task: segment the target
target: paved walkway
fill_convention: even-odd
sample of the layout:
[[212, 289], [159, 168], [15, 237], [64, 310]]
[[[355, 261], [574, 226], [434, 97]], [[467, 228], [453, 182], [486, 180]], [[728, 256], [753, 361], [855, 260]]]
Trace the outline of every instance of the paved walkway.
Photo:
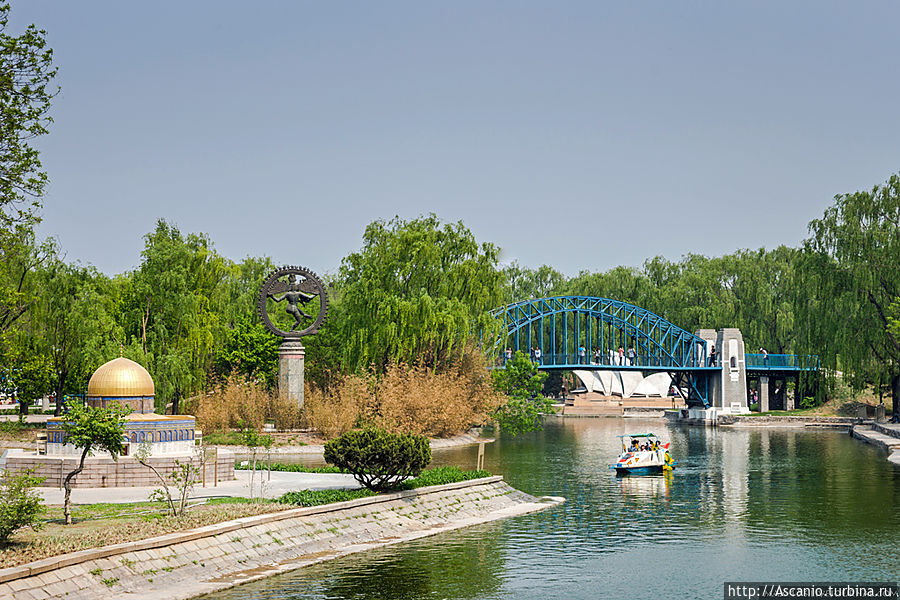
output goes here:
[[[25, 423], [46, 423], [49, 418], [54, 415], [30, 414], [25, 417]], [[0, 414], [0, 421], [17, 421], [19, 417], [17, 413], [8, 413], [4, 414]]]
[[[287, 492], [305, 489], [317, 490], [326, 489], [355, 489], [361, 487], [350, 474], [328, 474], [281, 472], [272, 471], [270, 481], [267, 473], [257, 471], [254, 487], [254, 496], [258, 495], [260, 475], [265, 481], [263, 495], [268, 498], [278, 497]], [[105, 488], [72, 488], [71, 502], [78, 504], [107, 503], [123, 503], [147, 501], [151, 492], [159, 486], [151, 487]], [[215, 487], [208, 483], [206, 488], [199, 486], [195, 487], [190, 497], [196, 499], [215, 497], [249, 497], [249, 471], [236, 471], [236, 481], [221, 482]], [[37, 488], [48, 505], [61, 505], [64, 500], [64, 490], [55, 488]]]

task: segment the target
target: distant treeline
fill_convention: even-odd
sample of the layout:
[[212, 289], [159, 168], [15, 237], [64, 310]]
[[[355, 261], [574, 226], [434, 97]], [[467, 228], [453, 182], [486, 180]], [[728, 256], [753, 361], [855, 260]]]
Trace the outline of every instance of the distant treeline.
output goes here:
[[[719, 258], [689, 255], [676, 262], [655, 256], [639, 268], [618, 267], [602, 273], [584, 272], [570, 279], [549, 266], [500, 265], [498, 247], [477, 240], [462, 223], [443, 223], [434, 214], [411, 220], [376, 221], [366, 228], [360, 250], [345, 257], [338, 273], [326, 275], [331, 301], [328, 321], [317, 335], [307, 338], [307, 381], [324, 389], [348, 373], [381, 372], [391, 363], [415, 363], [439, 369], [459, 358], [476, 332], [497, 332], [488, 310], [512, 301], [556, 295], [587, 295], [614, 298], [644, 307], [686, 329], [740, 327], [748, 348], [764, 347], [771, 353], [817, 353], [827, 368], [845, 370], [853, 383], [887, 383], [897, 376], [900, 305], [900, 179], [893, 177], [884, 185], [865, 192], [839, 196], [822, 218], [810, 223], [810, 235], [801, 248], [742, 250]], [[275, 385], [278, 339], [264, 331], [255, 314], [255, 300], [262, 281], [275, 266], [267, 257], [251, 257], [237, 263], [219, 255], [205, 234], [185, 234], [162, 219], [146, 237], [139, 268], [110, 278], [93, 269], [65, 262], [53, 241], [37, 242], [28, 228], [5, 232], [0, 331], [0, 391], [28, 399], [51, 393], [82, 393], [94, 368], [120, 353], [147, 366], [156, 381], [158, 407], [198, 394], [232, 373]]]

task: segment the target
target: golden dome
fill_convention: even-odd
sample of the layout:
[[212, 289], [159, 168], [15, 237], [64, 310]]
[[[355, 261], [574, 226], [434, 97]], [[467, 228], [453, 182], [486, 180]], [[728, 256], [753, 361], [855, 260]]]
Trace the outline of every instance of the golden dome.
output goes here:
[[155, 395], [155, 388], [153, 380], [147, 371], [139, 364], [126, 358], [120, 357], [103, 364], [95, 371], [90, 380], [88, 386], [87, 396], [118, 397], [142, 397]]

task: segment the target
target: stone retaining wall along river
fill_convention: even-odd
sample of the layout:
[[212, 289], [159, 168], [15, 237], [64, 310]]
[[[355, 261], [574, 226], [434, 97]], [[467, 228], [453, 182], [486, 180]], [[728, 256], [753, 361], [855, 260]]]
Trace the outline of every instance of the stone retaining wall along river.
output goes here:
[[562, 498], [536, 498], [512, 488], [497, 476], [400, 492], [310, 508], [301, 508], [244, 518], [159, 537], [73, 553], [0, 570], [0, 598], [22, 599], [65, 598], [69, 599], [120, 598], [184, 599], [362, 550], [431, 535], [453, 529], [540, 510], [563, 502]]

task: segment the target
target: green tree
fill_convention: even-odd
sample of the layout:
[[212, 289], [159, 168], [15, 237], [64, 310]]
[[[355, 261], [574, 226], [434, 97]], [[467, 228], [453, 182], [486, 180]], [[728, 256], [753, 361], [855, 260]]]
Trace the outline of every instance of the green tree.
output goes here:
[[496, 410], [493, 417], [500, 425], [501, 429], [515, 435], [529, 431], [541, 429], [540, 414], [552, 411], [552, 402], [540, 395], [547, 373], [539, 371], [537, 365], [523, 355], [522, 351], [517, 351], [502, 369], [495, 369], [491, 372], [495, 389], [507, 395], [507, 401]]
[[42, 525], [40, 518], [45, 509], [41, 495], [33, 489], [45, 479], [33, 475], [33, 470], [15, 471], [4, 470], [0, 475], [0, 545], [7, 543], [11, 534], [20, 528], [28, 526], [37, 529]]
[[566, 281], [565, 275], [547, 265], [542, 265], [536, 269], [532, 269], [521, 266], [515, 261], [501, 271], [507, 286], [504, 303], [508, 304], [526, 300], [541, 298], [556, 295], [558, 291], [562, 289]]
[[408, 478], [417, 476], [431, 462], [431, 452], [428, 437], [402, 433], [391, 433], [371, 426], [360, 430], [348, 431], [337, 438], [326, 443], [324, 449], [324, 457], [325, 461], [351, 473], [358, 482], [368, 489], [376, 492], [394, 487]]
[[71, 487], [71, 480], [83, 471], [86, 458], [94, 451], [108, 452], [115, 461], [122, 452], [124, 447], [125, 416], [132, 410], [114, 403], [107, 408], [87, 407], [79, 403], [72, 403], [69, 407], [61, 426], [66, 444], [70, 444], [81, 451], [79, 466], [67, 474], [64, 480], [64, 506], [65, 524], [72, 524], [70, 503]]
[[142, 264], [133, 277], [130, 302], [133, 330], [139, 337], [149, 370], [153, 373], [157, 392], [157, 410], [164, 411], [167, 402], [171, 402], [173, 413], [177, 413], [181, 399], [202, 389], [215, 360], [215, 349], [224, 332], [219, 316], [211, 307], [211, 299], [216, 293], [226, 273], [226, 262], [216, 254], [206, 236], [195, 234], [183, 236], [177, 228], [160, 219], [155, 230], [146, 236]]
[[237, 374], [249, 380], [259, 381], [270, 390], [275, 388], [277, 377], [279, 339], [266, 330], [259, 321], [248, 316], [237, 322], [233, 328], [225, 331], [223, 342], [217, 350], [215, 368], [217, 375], [223, 379], [232, 374]]
[[32, 321], [36, 324], [35, 333], [44, 344], [53, 367], [53, 386], [57, 400], [55, 414], [60, 416], [64, 394], [81, 392], [86, 386], [88, 378], [99, 365], [118, 351], [116, 339], [122, 337], [122, 332], [105, 308], [103, 277], [92, 268], [69, 265], [57, 259], [50, 262], [40, 273], [41, 293], [35, 307]]
[[762, 346], [774, 353], [792, 352], [795, 337], [794, 320], [794, 264], [797, 254], [796, 250], [782, 246], [773, 250], [740, 250], [724, 257], [709, 258], [698, 255], [688, 255], [676, 264], [659, 257], [646, 261], [643, 270], [653, 290], [645, 295], [645, 307], [688, 331], [706, 328], [736, 327], [741, 329], [748, 348], [754, 349]]
[[38, 199], [44, 191], [48, 176], [42, 170], [38, 150], [31, 144], [34, 139], [47, 133], [49, 124], [52, 120], [49, 113], [52, 98], [56, 92], [51, 85], [57, 71], [52, 62], [53, 53], [46, 43], [46, 32], [30, 24], [21, 35], [13, 36], [7, 32], [10, 7], [9, 3], [0, 3], [0, 229], [7, 233], [17, 225], [34, 223], [37, 219], [36, 212], [40, 206]]
[[410, 221], [396, 218], [388, 223], [377, 221], [366, 227], [361, 251], [345, 257], [340, 273], [340, 301], [344, 318], [340, 326], [345, 345], [345, 363], [352, 371], [374, 365], [380, 373], [391, 362], [414, 363], [423, 359], [427, 364], [438, 366], [461, 354], [467, 342], [479, 332], [495, 333], [497, 325], [488, 312], [500, 304], [503, 296], [502, 276], [498, 268], [499, 249], [488, 243], [478, 244], [473, 235], [462, 223], [442, 224], [434, 214]]
[[839, 195], [820, 219], [813, 220], [809, 225], [810, 237], [804, 242], [798, 268], [800, 273], [797, 311], [803, 334], [802, 343], [808, 351], [818, 353], [825, 367], [843, 370], [846, 377], [853, 375], [853, 383], [858, 387], [865, 381], [888, 379], [891, 383], [895, 415], [900, 409], [900, 337], [896, 328], [892, 327], [890, 306], [900, 294], [900, 177], [894, 174], [886, 183], [871, 190]]
[[46, 261], [52, 256], [54, 248], [50, 242], [37, 243], [32, 228], [20, 224], [11, 229], [0, 229], [0, 345], [9, 340], [8, 334], [18, 327], [28, 311], [37, 300], [39, 288], [35, 279], [35, 274]]
[[4, 366], [0, 367], [0, 392], [15, 397], [19, 400], [21, 414], [27, 414], [27, 408], [32, 401], [41, 398], [51, 391], [53, 374], [51, 358], [36, 345], [36, 340], [21, 333], [16, 338], [14, 342], [8, 345], [0, 358]]
[[211, 298], [212, 310], [217, 313], [224, 326], [230, 328], [236, 328], [239, 324], [249, 322], [259, 322], [256, 313], [256, 303], [260, 288], [264, 280], [276, 268], [269, 257], [247, 257], [241, 263], [224, 262], [221, 282], [212, 293]]

